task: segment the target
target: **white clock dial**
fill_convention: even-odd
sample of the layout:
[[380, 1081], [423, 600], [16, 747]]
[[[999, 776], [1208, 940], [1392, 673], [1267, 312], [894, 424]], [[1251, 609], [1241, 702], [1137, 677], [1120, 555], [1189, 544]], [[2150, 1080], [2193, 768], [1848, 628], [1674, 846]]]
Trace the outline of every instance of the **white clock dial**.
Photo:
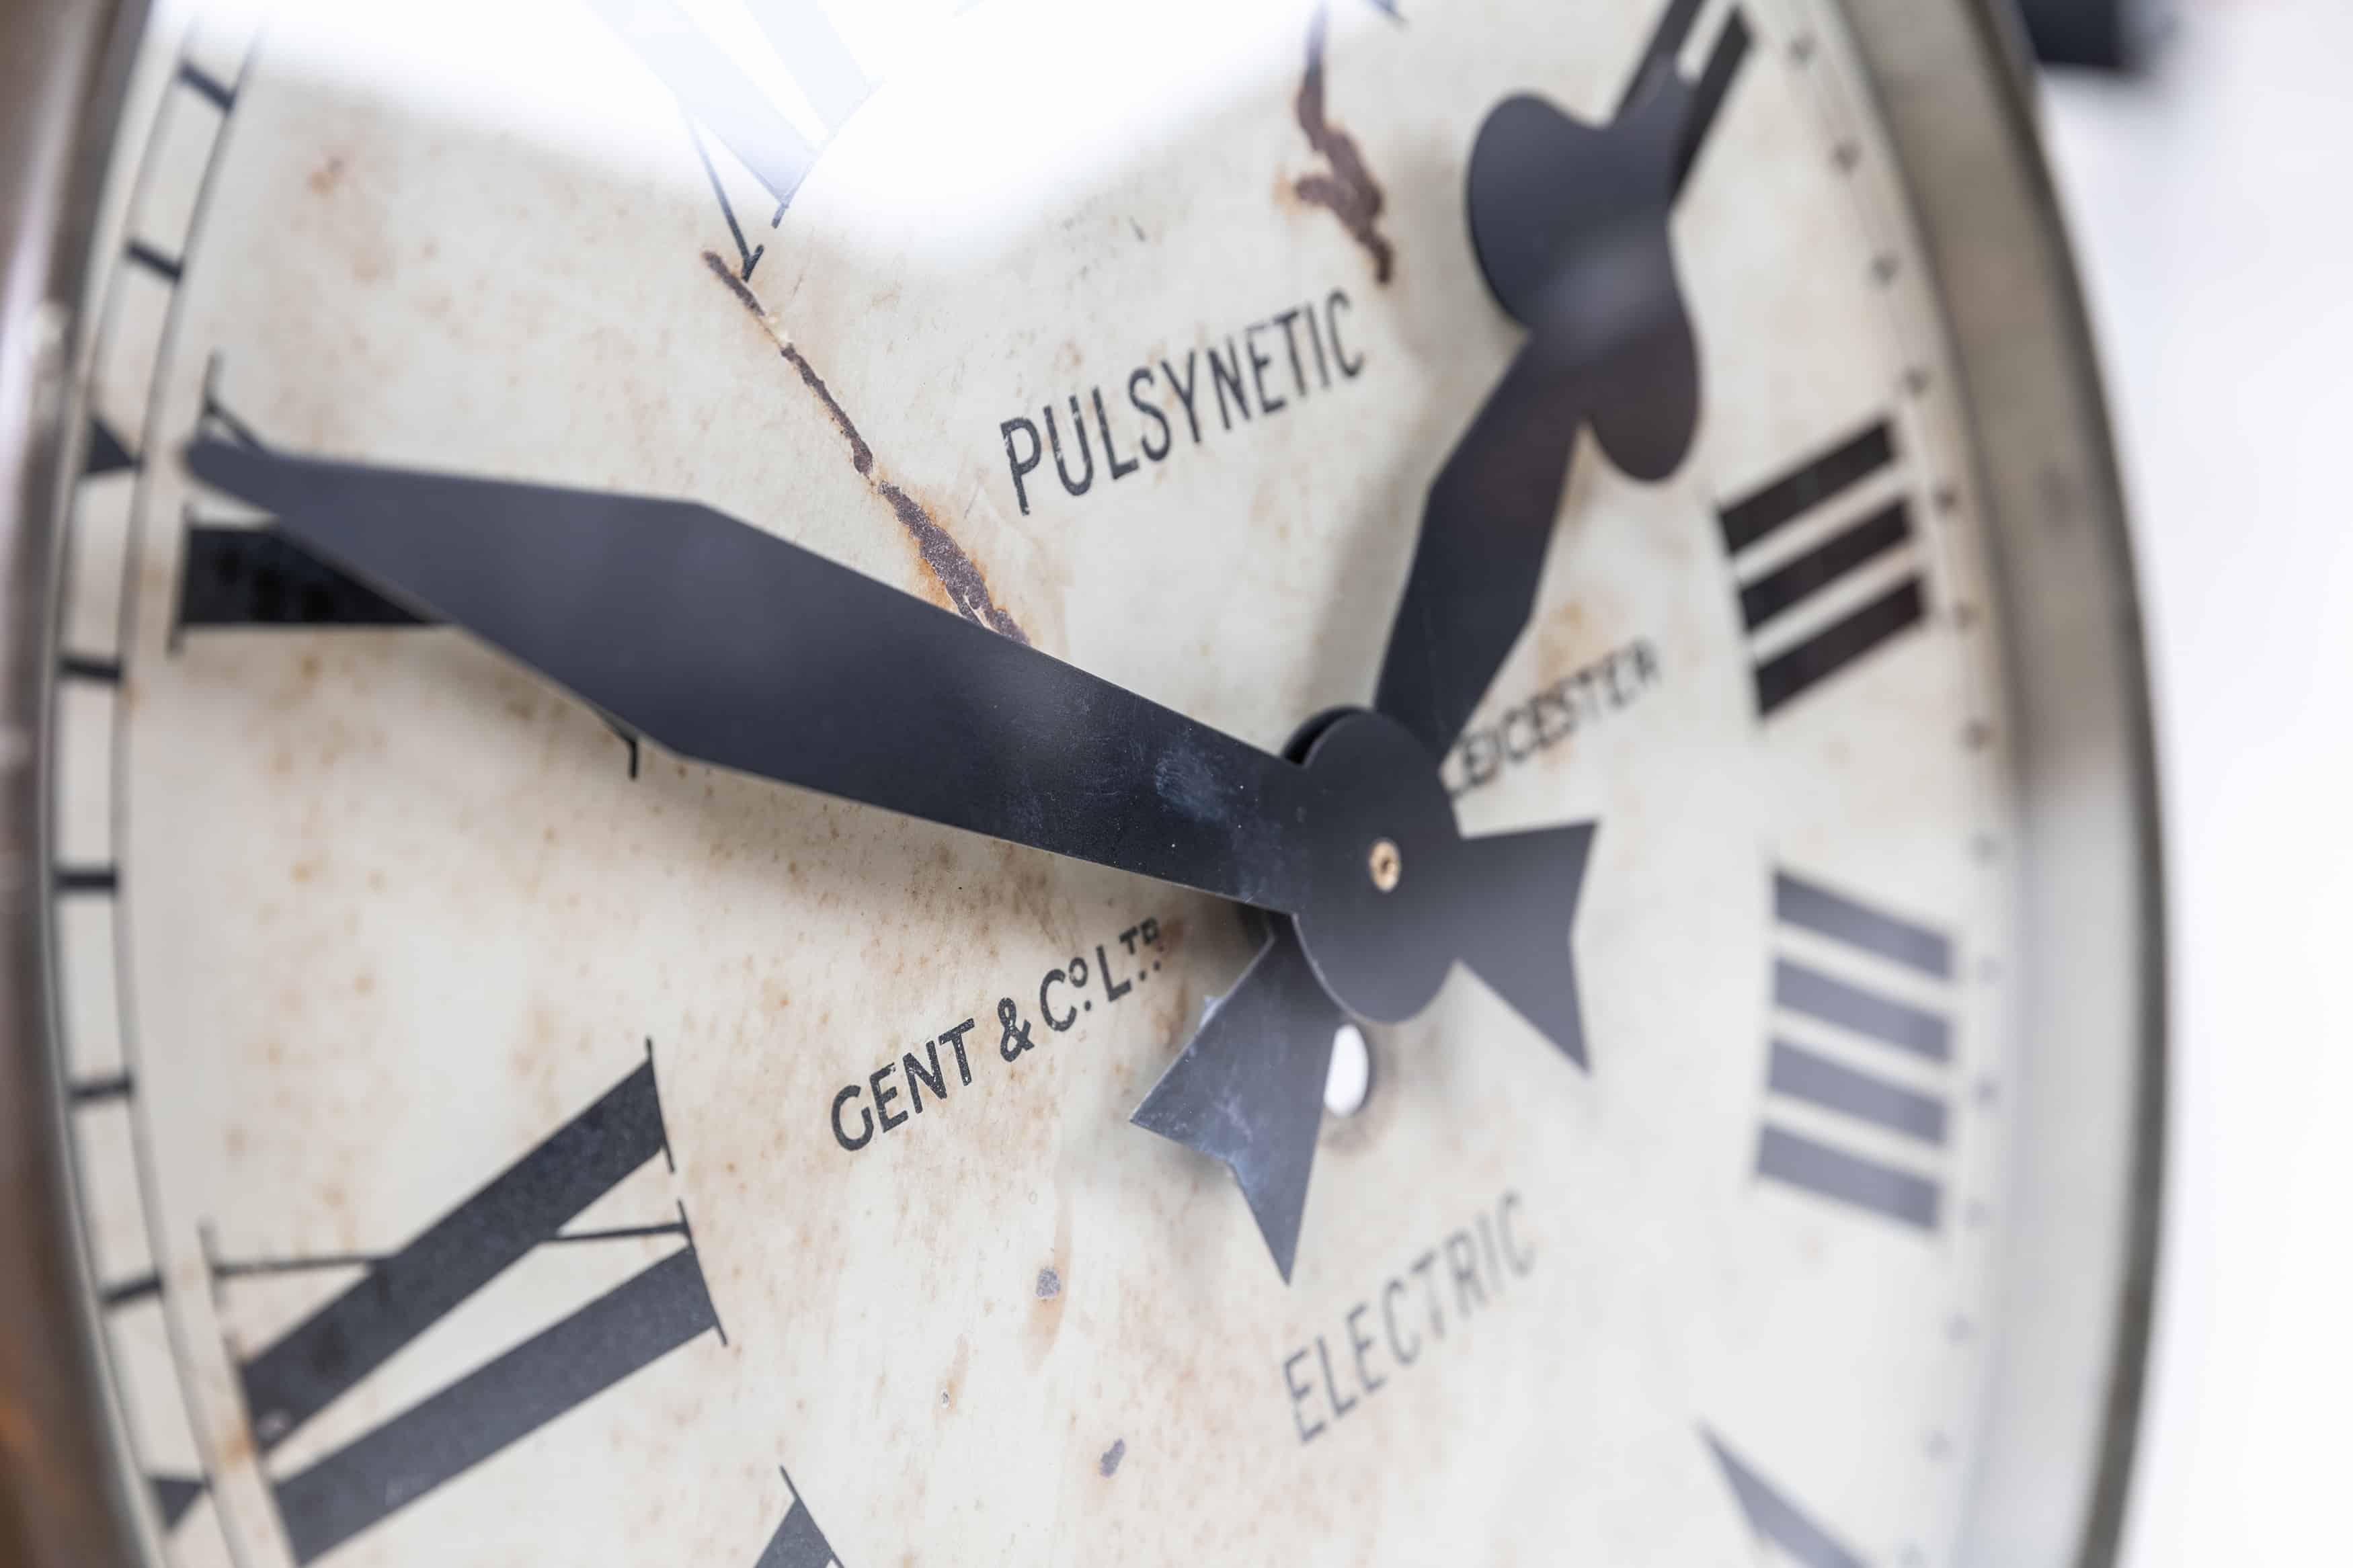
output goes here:
[[[1829, 0], [1124, 8], [439, 1], [390, 10], [166, 11], [140, 43], [93, 275], [57, 623], [48, 828], [58, 1056], [113, 1430], [147, 1549], [172, 1564], [1293, 1561], [1951, 1563], [1970, 1531], [2019, 1158], [2023, 806], [1992, 522], [1949, 318], [1858, 42]], [[1473, 148], [1513, 113], [1575, 174], [1482, 208]], [[1522, 505], [1526, 570], [1427, 563]]]

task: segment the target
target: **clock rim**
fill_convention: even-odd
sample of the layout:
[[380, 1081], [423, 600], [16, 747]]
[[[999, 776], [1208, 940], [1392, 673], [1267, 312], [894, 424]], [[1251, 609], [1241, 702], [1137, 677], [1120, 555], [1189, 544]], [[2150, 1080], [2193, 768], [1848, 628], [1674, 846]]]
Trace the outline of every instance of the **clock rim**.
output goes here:
[[1837, 0], [1862, 52], [1873, 110], [1894, 142], [1961, 380], [2000, 601], [2014, 777], [2023, 805], [2020, 949], [2036, 954], [2006, 1096], [2025, 1119], [2014, 1126], [1994, 1353], [1957, 1563], [1963, 1568], [2107, 1568], [2117, 1561], [2138, 1439], [2155, 1302], [2164, 1175], [2168, 1064], [2167, 963], [2160, 804], [2146, 643], [2126, 513], [2091, 322], [2040, 134], [2031, 50], [2006, 0]]
[[0, 16], [0, 143], [15, 154], [0, 171], [0, 1152], [6, 1181], [0, 1218], [0, 1397], [38, 1443], [0, 1454], [0, 1557], [35, 1568], [138, 1562], [139, 1529], [113, 1412], [68, 1147], [61, 1066], [55, 1050], [47, 818], [57, 550], [75, 443], [69, 437], [84, 282], [120, 108], [147, 15], [147, 0], [20, 0]]
[[[2094, 951], [2066, 999], [2099, 1026], [2066, 1037], [2074, 1079], [2021, 1048], [2016, 1100], [2068, 1128], [2068, 1138], [2013, 1136], [2015, 1166], [2003, 1256], [2005, 1305], [1957, 1561], [1965, 1564], [2113, 1564], [2131, 1478], [2154, 1300], [2167, 1094], [2164, 900], [2151, 701], [2126, 514], [2094, 344], [2056, 194], [2042, 161], [2028, 54], [2000, 0], [1835, 0], [1861, 50], [1874, 112], [1893, 141], [1957, 363], [2000, 579], [2018, 779], [2029, 792], [2064, 748], [2071, 788], [2084, 792], [2086, 741], [2104, 833], [2038, 831], [2029, 793], [2026, 915], [2042, 977], [2069, 973], [2064, 952]], [[0, 142], [21, 154], [0, 176], [0, 1151], [10, 1183], [0, 1216], [0, 1398], [42, 1435], [42, 1452], [0, 1455], [0, 1552], [33, 1567], [141, 1561], [147, 1540], [114, 1418], [71, 1171], [55, 1043], [47, 867], [56, 562], [76, 454], [74, 364], [91, 235], [147, 0], [18, 0], [0, 20]], [[2054, 531], [2034, 489], [2056, 470], [2072, 479], [2078, 528]], [[2081, 1063], [2105, 1062], [2107, 1093], [2085, 1095]], [[2086, 900], [2109, 917], [2100, 931], [2064, 919]], [[2086, 1273], [2110, 1282], [2104, 1300], [2078, 1286]], [[2008, 267], [1989, 266], [1988, 243], [1999, 236]]]

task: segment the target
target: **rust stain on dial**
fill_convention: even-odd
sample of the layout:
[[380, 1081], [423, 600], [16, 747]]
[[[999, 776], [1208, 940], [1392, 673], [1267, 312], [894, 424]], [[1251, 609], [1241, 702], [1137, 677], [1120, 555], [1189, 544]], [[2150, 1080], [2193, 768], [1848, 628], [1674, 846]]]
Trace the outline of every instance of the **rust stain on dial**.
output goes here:
[[1300, 201], [1330, 210], [1372, 261], [1377, 283], [1388, 285], [1394, 268], [1394, 247], [1377, 225], [1387, 202], [1353, 137], [1327, 118], [1324, 95], [1324, 59], [1328, 26], [1328, 7], [1318, 6], [1310, 24], [1305, 70], [1295, 101], [1297, 121], [1314, 151], [1326, 161], [1328, 172], [1301, 176], [1292, 187]]
[[983, 573], [963, 547], [918, 500], [885, 475], [878, 473], [872, 449], [825, 381], [797, 347], [777, 333], [757, 297], [715, 252], [704, 251], [705, 266], [754, 318], [812, 395], [816, 396], [849, 447], [853, 468], [890, 509], [953, 609], [965, 617], [1026, 646], [1031, 641], [1013, 616], [995, 601]]

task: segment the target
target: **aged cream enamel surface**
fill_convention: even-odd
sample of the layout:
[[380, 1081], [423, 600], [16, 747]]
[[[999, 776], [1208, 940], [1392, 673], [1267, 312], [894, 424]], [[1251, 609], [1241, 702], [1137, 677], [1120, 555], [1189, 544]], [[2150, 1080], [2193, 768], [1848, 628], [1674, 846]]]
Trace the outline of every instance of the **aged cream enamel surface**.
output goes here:
[[[1833, 14], [1804, 0], [1741, 0], [1757, 45], [1674, 220], [1678, 269], [1701, 335], [1705, 398], [1698, 446], [1672, 481], [1633, 484], [1583, 442], [1535, 618], [1475, 723], [1641, 638], [1659, 667], [1642, 699], [1459, 797], [1467, 832], [1597, 818], [1601, 829], [1574, 934], [1593, 1070], [1580, 1073], [1463, 972], [1419, 1020], [1373, 1036], [1372, 1098], [1324, 1139], [1293, 1283], [1282, 1285], [1225, 1173], [1125, 1119], [1250, 950], [1234, 912], [1195, 896], [766, 785], [629, 749], [590, 711], [449, 630], [176, 627], [186, 521], [237, 521], [172, 461], [215, 399], [264, 443], [322, 455], [698, 498], [1271, 749], [1318, 709], [1366, 700], [1430, 475], [1518, 342], [1469, 253], [1461, 170], [1483, 114], [1514, 90], [1605, 118], [1656, 16], [1641, 0], [1417, 7], [1402, 29], [1370, 5], [1166, 15], [994, 3], [906, 33], [839, 20], [881, 84], [836, 132], [774, 228], [744, 171], [708, 147], [760, 259], [744, 275], [681, 106], [595, 6], [282, 13], [262, 29], [158, 27], [140, 73], [155, 134], [126, 139], [110, 237], [177, 235], [178, 285], [120, 284], [90, 350], [90, 404], [149, 460], [78, 512], [62, 619], [67, 646], [120, 647], [121, 686], [59, 699], [58, 859], [119, 867], [113, 904], [67, 903], [57, 939], [72, 1077], [136, 1070], [136, 1091], [80, 1136], [87, 1228], [100, 1281], [158, 1279], [108, 1324], [127, 1451], [144, 1472], [203, 1479], [191, 1513], [147, 1521], [164, 1561], [288, 1562], [269, 1485], [412, 1406], [678, 1248], [677, 1233], [535, 1248], [263, 1458], [234, 1369], [359, 1276], [359, 1264], [269, 1273], [221, 1266], [391, 1251], [653, 1057], [669, 1142], [572, 1228], [659, 1228], [685, 1213], [722, 1338], [702, 1334], [325, 1554], [330, 1563], [755, 1562], [797, 1496], [844, 1562], [1720, 1562], [1753, 1550], [1713, 1436], [1868, 1562], [1942, 1562], [1968, 1468], [2001, 1169], [2007, 824], [1999, 682], [1968, 453], [1900, 195]], [[1775, 1118], [1934, 1173], [1946, 1210], [1926, 1235], [1757, 1179], [1775, 954], [1847, 962], [1774, 929], [1777, 867], [1948, 932], [1960, 959], [1950, 984], [1854, 973], [1954, 1020], [1949, 1066], [1876, 1065], [1950, 1110], [1936, 1151], [1776, 1108]], [[1926, 580], [1927, 622], [1762, 725], [1715, 508], [1875, 417], [1897, 430], [1915, 541], [1812, 623], [1906, 570]], [[1338, 289], [1361, 368], [1113, 479], [1074, 497], [1042, 466], [1017, 501], [1000, 424]], [[969, 1018], [972, 1079], [852, 1152], [830, 1130], [835, 1094]], [[1162, 966], [1055, 1033], [1039, 1020], [1039, 978], [1154, 919]], [[189, 57], [237, 92], [205, 137], [170, 72]], [[997, 1010], [1010, 998], [1039, 1043], [1007, 1060]], [[1710, 4], [1694, 32], [1693, 68], [1734, 7]], [[1415, 1359], [1386, 1324], [1405, 1280]]]

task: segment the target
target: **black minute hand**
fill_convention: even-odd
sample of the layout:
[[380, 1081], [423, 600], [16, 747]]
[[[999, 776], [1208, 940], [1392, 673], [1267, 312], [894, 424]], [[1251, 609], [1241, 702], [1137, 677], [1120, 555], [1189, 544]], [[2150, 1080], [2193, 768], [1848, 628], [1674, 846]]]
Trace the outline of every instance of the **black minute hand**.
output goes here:
[[396, 599], [453, 622], [679, 755], [1280, 911], [1297, 912], [1307, 901], [1308, 858], [1298, 849], [1317, 793], [1298, 766], [714, 510], [689, 501], [555, 488], [282, 456], [205, 439], [187, 450], [195, 477], [275, 515], [281, 531]]

